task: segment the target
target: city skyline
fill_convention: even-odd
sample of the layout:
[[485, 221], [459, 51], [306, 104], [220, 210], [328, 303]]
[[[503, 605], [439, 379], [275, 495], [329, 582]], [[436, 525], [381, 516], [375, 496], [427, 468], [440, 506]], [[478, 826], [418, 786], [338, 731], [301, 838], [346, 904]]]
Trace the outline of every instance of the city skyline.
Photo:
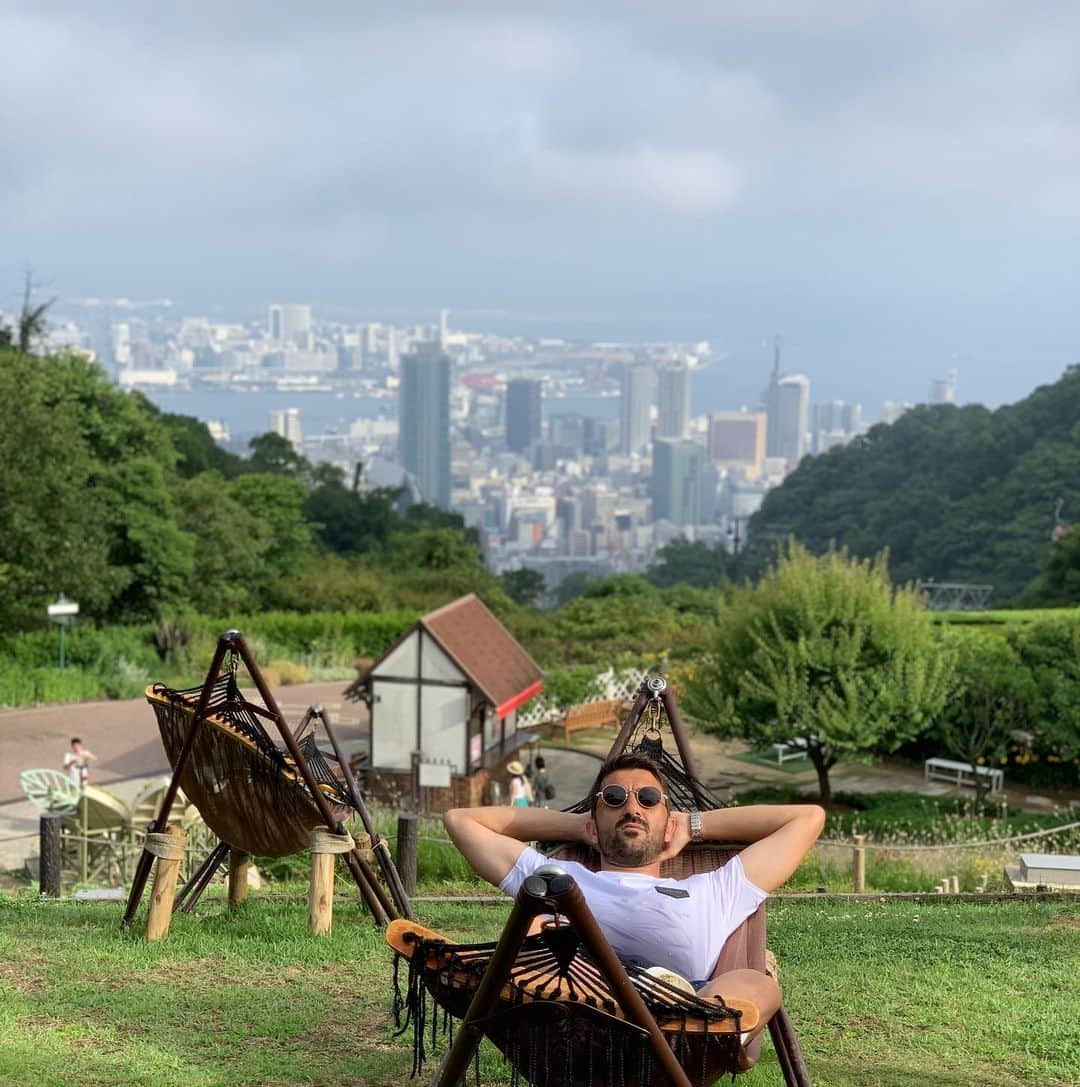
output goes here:
[[[266, 298], [292, 298], [349, 319], [410, 321], [448, 306], [466, 327], [579, 340], [710, 340], [724, 353], [738, 400], [750, 401], [770, 336], [782, 332], [792, 369], [813, 374], [820, 396], [870, 402], [922, 399], [930, 382], [959, 368], [965, 397], [994, 407], [1056, 377], [1076, 358], [1080, 318], [1073, 304], [1073, 254], [1080, 229], [1080, 155], [1072, 91], [1080, 66], [1071, 46], [1080, 12], [1062, 7], [918, 4], [876, 9], [838, 0], [827, 7], [688, 4], [666, 12], [633, 3], [514, 11], [487, 2], [328, 11], [316, 22], [288, 5], [107, 6], [12, 4], [4, 19], [8, 61], [0, 77], [7, 163], [0, 187], [8, 213], [0, 233], [0, 307], [14, 309], [26, 265], [59, 296], [173, 297], [183, 313], [254, 313]], [[38, 85], [33, 120], [17, 106], [30, 82]], [[92, 55], [94, 80], [81, 76]]]

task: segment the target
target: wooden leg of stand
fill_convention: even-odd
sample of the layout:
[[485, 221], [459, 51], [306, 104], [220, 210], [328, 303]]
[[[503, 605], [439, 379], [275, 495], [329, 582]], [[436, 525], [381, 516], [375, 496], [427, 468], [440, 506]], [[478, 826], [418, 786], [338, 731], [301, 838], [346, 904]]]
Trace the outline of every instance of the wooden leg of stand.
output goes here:
[[230, 909], [237, 907], [246, 900], [248, 889], [248, 878], [250, 855], [236, 850], [231, 850], [229, 855], [228, 900]]
[[180, 864], [186, 843], [187, 836], [180, 827], [173, 826], [158, 834], [152, 834], [147, 837], [148, 846], [157, 858], [147, 921], [146, 938], [151, 941], [165, 937], [168, 933], [172, 916], [172, 910]]
[[330, 935], [332, 930], [332, 918], [335, 858], [334, 854], [311, 852], [312, 865], [308, 907], [308, 926], [310, 934], [318, 936]]

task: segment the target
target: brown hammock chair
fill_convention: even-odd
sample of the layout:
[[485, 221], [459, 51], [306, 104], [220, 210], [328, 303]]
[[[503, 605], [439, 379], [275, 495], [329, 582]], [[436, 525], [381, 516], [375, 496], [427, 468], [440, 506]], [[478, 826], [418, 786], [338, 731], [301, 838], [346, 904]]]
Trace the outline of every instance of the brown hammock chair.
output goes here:
[[[558, 866], [558, 860], [574, 860], [596, 869], [599, 857], [584, 845], [556, 848], [552, 863], [525, 881], [497, 944], [455, 945], [409, 922], [394, 922], [386, 935], [395, 952], [395, 1012], [402, 1030], [413, 1027], [413, 1075], [418, 1073], [426, 1055], [425, 1034], [434, 1042], [438, 1016], [427, 1016], [427, 997], [433, 998], [446, 1017], [459, 1018], [457, 1036], [432, 1081], [433, 1087], [455, 1087], [477, 1052], [481, 1035], [489, 1037], [513, 1067], [512, 1079], [540, 1087], [662, 1087], [706, 1087], [721, 1076], [750, 1069], [761, 1053], [761, 1036], [743, 1046], [739, 1035], [758, 1026], [758, 1009], [746, 1002], [705, 1001], [655, 979], [637, 966], [621, 963], [602, 934], [574, 880]], [[700, 783], [674, 698], [661, 677], [648, 677], [641, 685], [608, 758], [629, 750], [649, 755], [658, 766], [673, 808], [710, 810], [723, 805]], [[714, 968], [713, 977], [741, 967], [766, 971], [764, 904], [728, 938]], [[810, 1087], [810, 1078], [785, 1009], [781, 1006], [767, 1023], [787, 1087]], [[661, 876], [679, 878], [723, 866], [742, 846], [710, 843], [688, 847], [661, 867]], [[557, 915], [537, 936], [524, 935], [535, 916]], [[400, 990], [399, 963], [408, 960], [408, 981], [403, 995]], [[665, 723], [674, 741], [674, 752], [662, 741]], [[588, 797], [569, 811], [588, 811]]]
[[[151, 831], [165, 829], [176, 792], [181, 788], [222, 843], [204, 861], [178, 895], [176, 904], [189, 911], [230, 851], [264, 857], [285, 857], [307, 848], [312, 830], [323, 825], [336, 833], [344, 832], [344, 819], [360, 814], [369, 840], [345, 855], [345, 860], [373, 916], [382, 925], [399, 916], [411, 916], [408, 901], [385, 842], [376, 833], [325, 711], [311, 708], [294, 732], [289, 729], [239, 631], [228, 631], [221, 639], [205, 683], [199, 688], [177, 691], [155, 683], [145, 694], [155, 713], [173, 776]], [[153, 859], [145, 850], [134, 880], [123, 924], [131, 923]], [[314, 725], [320, 719], [338, 757], [334, 767], [317, 745]], [[240, 688], [236, 671], [243, 662], [262, 700], [261, 704]], [[285, 746], [276, 745], [266, 726], [274, 725]], [[372, 865], [379, 865], [388, 890], [381, 885]]]

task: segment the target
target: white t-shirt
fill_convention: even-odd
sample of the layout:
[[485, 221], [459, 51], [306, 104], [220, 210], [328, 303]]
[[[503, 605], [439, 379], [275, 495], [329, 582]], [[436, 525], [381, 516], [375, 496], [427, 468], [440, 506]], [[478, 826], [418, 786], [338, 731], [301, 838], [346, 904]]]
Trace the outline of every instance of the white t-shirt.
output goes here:
[[[594, 872], [577, 862], [557, 861], [575, 879], [606, 938], [619, 957], [639, 959], [674, 970], [692, 982], [709, 978], [726, 940], [767, 897], [767, 893], [748, 881], [738, 855], [718, 869], [679, 880], [608, 871]], [[525, 879], [539, 867], [552, 861], [531, 847], [526, 847], [499, 887], [506, 894], [515, 897]], [[687, 893], [683, 898], [660, 892], [657, 887]]]

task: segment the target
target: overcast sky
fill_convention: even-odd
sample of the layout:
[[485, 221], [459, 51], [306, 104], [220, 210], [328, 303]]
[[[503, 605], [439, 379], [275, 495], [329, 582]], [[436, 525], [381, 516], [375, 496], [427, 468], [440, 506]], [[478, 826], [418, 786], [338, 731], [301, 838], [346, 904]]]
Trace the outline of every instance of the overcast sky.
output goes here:
[[1073, 3], [706, 0], [700, 3], [272, 3], [8, 3], [0, 39], [0, 305], [10, 309], [26, 263], [61, 296], [173, 297], [186, 312], [256, 313], [271, 301], [311, 301], [325, 316], [414, 317], [449, 305], [459, 326], [615, 338], [707, 337], [729, 354], [734, 394], [768, 370], [767, 338], [783, 333], [786, 368], [811, 374], [815, 397], [923, 399], [929, 379], [957, 367], [962, 400], [1013, 401], [1080, 358], [1076, 268], [1080, 237], [1080, 9]]

